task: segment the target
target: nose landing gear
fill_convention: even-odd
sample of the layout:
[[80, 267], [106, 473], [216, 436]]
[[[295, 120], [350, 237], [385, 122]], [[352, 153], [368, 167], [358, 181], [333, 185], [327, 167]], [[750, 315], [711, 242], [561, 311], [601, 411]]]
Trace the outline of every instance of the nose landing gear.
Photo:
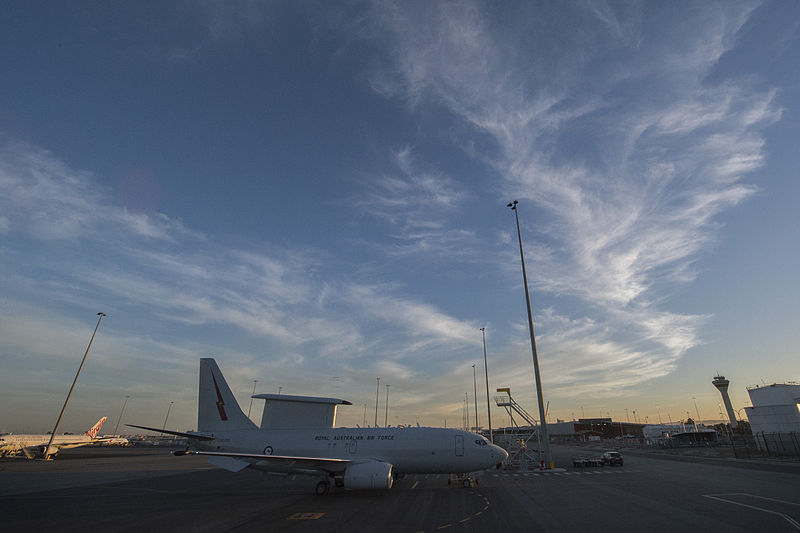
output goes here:
[[448, 485], [455, 484], [459, 484], [465, 488], [473, 487], [478, 485], [478, 479], [474, 475], [470, 474], [452, 474], [448, 480]]

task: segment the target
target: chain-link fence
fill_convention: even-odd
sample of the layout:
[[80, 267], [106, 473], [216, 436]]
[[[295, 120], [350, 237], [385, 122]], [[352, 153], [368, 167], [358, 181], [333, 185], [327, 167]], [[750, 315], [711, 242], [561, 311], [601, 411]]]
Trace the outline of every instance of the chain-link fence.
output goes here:
[[737, 458], [764, 457], [779, 457], [796, 458], [800, 461], [800, 433], [795, 432], [783, 433], [769, 433], [761, 432], [753, 435], [736, 435], [731, 437], [731, 445]]

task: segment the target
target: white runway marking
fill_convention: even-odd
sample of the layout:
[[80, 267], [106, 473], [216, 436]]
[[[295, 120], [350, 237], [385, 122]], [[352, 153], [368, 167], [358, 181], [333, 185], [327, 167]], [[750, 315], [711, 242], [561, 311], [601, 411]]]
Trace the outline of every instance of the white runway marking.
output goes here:
[[613, 475], [624, 474], [641, 473], [641, 470], [628, 469], [628, 470], [619, 469], [619, 470], [592, 471], [552, 472], [514, 472], [494, 473], [486, 474], [495, 478], [518, 478], [522, 477], [526, 478], [537, 477], [564, 476], [601, 475]]
[[788, 522], [796, 529], [800, 530], [800, 523], [788, 515], [783, 513], [760, 507], [739, 502], [724, 498], [722, 496], [742, 496], [764, 500], [783, 504], [792, 505], [800, 507], [800, 504], [797, 503], [749, 494], [743, 493], [730, 493], [732, 494], [703, 495], [703, 497], [759, 511], [779, 516]]

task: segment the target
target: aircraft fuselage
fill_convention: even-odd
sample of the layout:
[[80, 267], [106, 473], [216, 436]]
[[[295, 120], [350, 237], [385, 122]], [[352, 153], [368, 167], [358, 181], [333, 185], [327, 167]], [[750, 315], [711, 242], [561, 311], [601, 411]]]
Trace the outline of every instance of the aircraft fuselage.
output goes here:
[[467, 431], [442, 428], [409, 428], [287, 428], [245, 429], [215, 432], [213, 440], [193, 443], [197, 450], [214, 452], [245, 453], [281, 456], [320, 457], [358, 462], [368, 460], [381, 461], [393, 465], [395, 472], [400, 474], [470, 472], [486, 469], [502, 462], [508, 456], [504, 450], [488, 443], [484, 437]]

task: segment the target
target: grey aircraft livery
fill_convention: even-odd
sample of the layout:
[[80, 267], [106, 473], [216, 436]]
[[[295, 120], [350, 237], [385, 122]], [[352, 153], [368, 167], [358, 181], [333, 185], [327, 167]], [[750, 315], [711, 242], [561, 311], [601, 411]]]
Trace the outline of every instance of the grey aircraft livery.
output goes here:
[[266, 401], [260, 427], [256, 426], [241, 410], [215, 360], [203, 357], [200, 362], [198, 410], [198, 431], [182, 432], [133, 425], [129, 426], [189, 438], [187, 450], [175, 451], [175, 455], [207, 455], [210, 463], [233, 472], [249, 468], [280, 474], [303, 474], [320, 477], [315, 493], [322, 495], [330, 490], [332, 484], [349, 489], [390, 489], [396, 476], [408, 474], [449, 473], [467, 474], [502, 465], [509, 454], [479, 434], [455, 429], [416, 427], [334, 428], [337, 404], [352, 405], [347, 401], [335, 398], [263, 394], [252, 396]]

